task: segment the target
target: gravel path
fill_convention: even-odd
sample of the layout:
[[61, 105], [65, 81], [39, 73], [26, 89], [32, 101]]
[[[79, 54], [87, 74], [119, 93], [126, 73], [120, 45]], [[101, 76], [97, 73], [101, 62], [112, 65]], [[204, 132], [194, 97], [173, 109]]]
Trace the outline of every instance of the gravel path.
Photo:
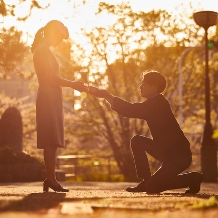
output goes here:
[[62, 184], [70, 189], [70, 193], [56, 193], [52, 191], [48, 193], [42, 193], [42, 183], [37, 182], [35, 183], [21, 183], [1, 184], [0, 195], [0, 217], [7, 218], [24, 218], [29, 217], [33, 218], [38, 217], [44, 218], [45, 217], [56, 217], [60, 218], [77, 217], [83, 218], [84, 217], [96, 218], [98, 217], [107, 218], [116, 216], [120, 218], [124, 217], [126, 218], [130, 217], [139, 218], [144, 217], [148, 218], [151, 217], [174, 218], [186, 217], [193, 218], [218, 217], [218, 183], [203, 183], [200, 192], [194, 195], [184, 195], [184, 189], [163, 192], [159, 195], [148, 195], [145, 193], [129, 193], [125, 191], [125, 188], [135, 183], [120, 183], [98, 182], [79, 182], [69, 183], [65, 182]]

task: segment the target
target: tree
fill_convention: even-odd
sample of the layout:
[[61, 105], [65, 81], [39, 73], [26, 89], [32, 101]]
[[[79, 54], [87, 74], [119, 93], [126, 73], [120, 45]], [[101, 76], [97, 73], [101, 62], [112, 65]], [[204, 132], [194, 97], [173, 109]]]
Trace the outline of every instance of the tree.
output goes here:
[[[9, 1], [0, 0], [0, 15], [4, 16], [2, 17], [11, 16], [16, 16], [17, 18], [17, 20], [24, 21], [30, 16], [32, 11], [34, 8], [41, 9], [46, 9], [41, 6], [40, 5], [37, 0], [31, 0], [29, 7], [29, 11], [26, 12], [28, 13], [21, 17], [16, 15], [16, 8], [24, 3], [26, 3], [26, 0], [17, 0], [17, 2], [16, 4], [12, 3]], [[47, 7], [50, 5], [46, 6]]]
[[[22, 31], [18, 31], [14, 26], [5, 28], [3, 22], [3, 27], [0, 31], [0, 68], [1, 72], [0, 75], [0, 79], [8, 79], [15, 76], [19, 76], [24, 79], [29, 79], [33, 76], [33, 72], [29, 71], [29, 70], [25, 73], [23, 69], [19, 69], [18, 65], [22, 62], [24, 63], [29, 49], [25, 42], [22, 39]], [[30, 1], [29, 10], [25, 15], [21, 17], [16, 14], [16, 8], [23, 4], [27, 2], [24, 0], [17, 0], [17, 5], [13, 4], [9, 1], [0, 0], [0, 14], [3, 18], [7, 16], [11, 16], [15, 17], [19, 21], [24, 21], [30, 16], [33, 9], [35, 8], [40, 9], [45, 9], [35, 0]]]
[[[143, 71], [153, 68], [160, 71], [166, 76], [168, 83], [168, 87], [165, 94], [169, 99], [176, 114], [178, 110], [177, 86], [178, 82], [178, 61], [183, 50], [188, 46], [202, 43], [204, 37], [197, 34], [199, 29], [191, 18], [189, 14], [185, 13], [185, 8], [181, 6], [184, 10], [176, 18], [175, 14], [170, 14], [165, 11], [133, 12], [131, 8], [128, 4], [111, 5], [106, 3], [100, 3], [97, 14], [100, 20], [101, 13], [105, 12], [118, 19], [112, 25], [105, 27], [95, 27], [89, 32], [84, 31], [84, 35], [87, 40], [87, 46], [91, 49], [86, 53], [80, 45], [77, 50], [79, 55], [78, 62], [82, 65], [83, 60], [87, 60], [85, 66], [89, 83], [98, 86], [106, 87], [111, 93], [132, 102], [141, 101], [138, 88]], [[90, 128], [95, 135], [104, 138], [111, 149], [121, 171], [128, 181], [133, 178], [134, 166], [129, 145], [130, 138], [135, 134], [140, 134], [149, 135], [148, 129], [145, 123], [141, 120], [129, 119], [121, 117], [115, 113], [108, 111], [109, 105], [104, 101], [88, 96], [85, 100], [88, 106], [86, 107], [81, 104], [81, 109], [77, 112], [82, 114], [80, 122], [85, 124], [85, 129]], [[192, 81], [186, 85], [185, 93], [187, 104], [186, 112], [188, 116], [194, 115], [202, 105], [202, 96], [197, 97], [193, 104], [188, 92], [196, 91], [201, 84], [202, 78], [201, 67], [197, 68], [198, 64], [201, 66], [199, 57], [195, 62], [196, 69], [192, 67], [192, 73], [187, 76], [185, 82]], [[200, 79], [197, 88], [193, 82], [197, 72]], [[87, 134], [82, 137], [92, 137]]]
[[[0, 22], [1, 29], [0, 30], [0, 80], [7, 80], [7, 79], [20, 77], [22, 79], [28, 80], [32, 78], [34, 74], [32, 70], [32, 56], [30, 56], [30, 52], [29, 48], [26, 43], [22, 39], [22, 31], [17, 30], [13, 25], [9, 27], [4, 26], [4, 22]], [[34, 135], [35, 131], [35, 105], [31, 104], [24, 103], [27, 98], [19, 99], [13, 99], [7, 96], [3, 93], [0, 93], [0, 115], [2, 115], [7, 108], [12, 107], [17, 107], [21, 112], [23, 123], [24, 149], [30, 151], [32, 148], [32, 144], [29, 143], [32, 138], [35, 141]], [[12, 16], [17, 20], [21, 22], [25, 21], [31, 14], [33, 9], [44, 9], [50, 5], [43, 7], [35, 0], [28, 1], [22, 0], [17, 0], [16, 2], [7, 0], [0, 0], [0, 15], [1, 21], [8, 17]], [[21, 6], [26, 3], [29, 4], [29, 10], [26, 10], [20, 17], [16, 12], [17, 7]], [[31, 58], [31, 61], [28, 59]]]
[[0, 75], [0, 79], [4, 80], [8, 79], [12, 76], [24, 76], [24, 72], [20, 71], [18, 66], [20, 62], [22, 62], [24, 58], [24, 54], [26, 54], [28, 50], [28, 47], [23, 43], [21, 39], [22, 35], [22, 32], [18, 31], [13, 27], [12, 27], [8, 30], [7, 31], [4, 27], [0, 33], [0, 70], [1, 68]]

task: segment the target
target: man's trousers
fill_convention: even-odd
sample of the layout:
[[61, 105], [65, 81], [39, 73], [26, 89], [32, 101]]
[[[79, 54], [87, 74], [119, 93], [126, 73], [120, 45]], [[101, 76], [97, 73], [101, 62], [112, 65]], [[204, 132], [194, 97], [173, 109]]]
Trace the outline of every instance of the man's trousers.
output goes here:
[[[131, 139], [131, 147], [134, 159], [136, 171], [138, 178], [142, 178], [146, 182], [145, 191], [153, 193], [161, 192], [166, 190], [182, 188], [185, 188], [189, 186], [191, 177], [191, 173], [180, 174], [189, 167], [192, 161], [192, 156], [178, 158], [167, 160], [165, 156], [161, 152], [155, 145], [152, 139], [143, 136], [137, 135]], [[162, 162], [162, 166], [151, 176], [149, 164], [147, 154]]]

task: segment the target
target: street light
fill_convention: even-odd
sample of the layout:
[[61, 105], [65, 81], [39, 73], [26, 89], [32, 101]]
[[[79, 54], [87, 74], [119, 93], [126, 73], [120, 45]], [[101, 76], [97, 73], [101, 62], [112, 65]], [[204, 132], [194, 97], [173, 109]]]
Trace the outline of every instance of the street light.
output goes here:
[[217, 149], [214, 141], [212, 137], [213, 131], [210, 118], [210, 87], [209, 78], [208, 57], [208, 28], [211, 26], [216, 25], [218, 16], [218, 13], [213, 11], [201, 11], [194, 14], [195, 23], [204, 28], [205, 32], [205, 124], [204, 128], [202, 144], [201, 151], [201, 168], [204, 175], [204, 181], [207, 182], [217, 182]]

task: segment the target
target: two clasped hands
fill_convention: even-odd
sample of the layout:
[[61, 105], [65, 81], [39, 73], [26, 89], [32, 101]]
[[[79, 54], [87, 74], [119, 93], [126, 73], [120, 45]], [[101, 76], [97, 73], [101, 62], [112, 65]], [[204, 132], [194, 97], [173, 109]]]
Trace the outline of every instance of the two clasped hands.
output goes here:
[[94, 86], [88, 86], [82, 83], [80, 83], [80, 87], [77, 88], [79, 89], [75, 88], [78, 90], [82, 92], [83, 91], [89, 93], [94, 96], [99, 98], [103, 98], [109, 102], [111, 104], [112, 104], [114, 96], [109, 93], [106, 89], [101, 89]]

